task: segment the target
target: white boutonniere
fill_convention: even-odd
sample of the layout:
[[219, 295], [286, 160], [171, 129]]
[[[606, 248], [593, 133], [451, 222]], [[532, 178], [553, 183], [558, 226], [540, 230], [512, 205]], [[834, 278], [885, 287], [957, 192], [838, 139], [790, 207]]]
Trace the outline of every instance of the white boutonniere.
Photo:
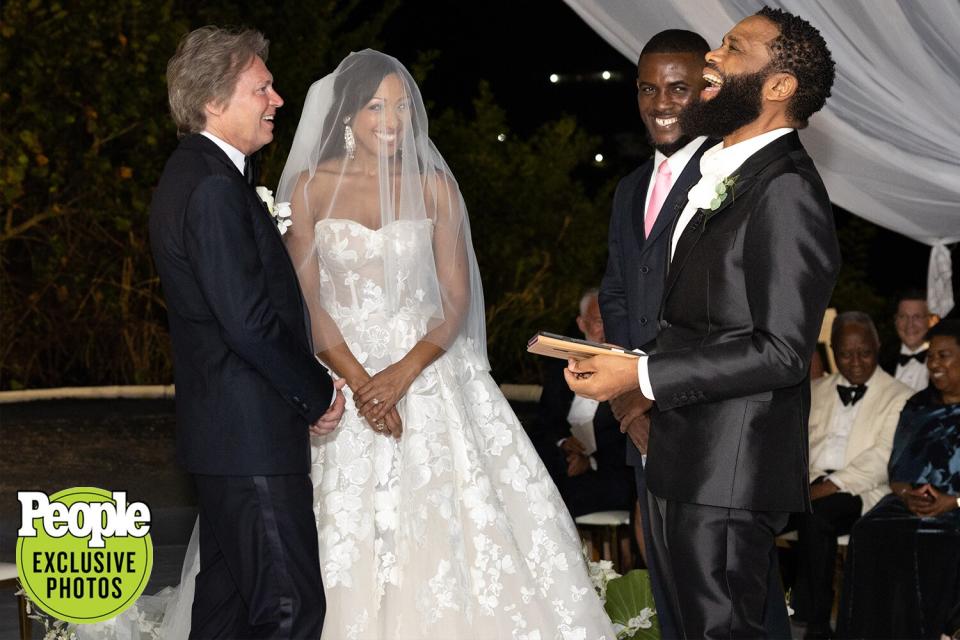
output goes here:
[[688, 193], [688, 200], [699, 209], [711, 211], [716, 211], [734, 191], [734, 187], [739, 177], [738, 175], [726, 176], [705, 175]]
[[275, 203], [272, 191], [263, 186], [257, 186], [256, 191], [258, 196], [264, 204], [268, 212], [271, 216], [281, 235], [285, 234], [287, 230], [292, 224], [292, 213], [289, 201], [285, 202]]

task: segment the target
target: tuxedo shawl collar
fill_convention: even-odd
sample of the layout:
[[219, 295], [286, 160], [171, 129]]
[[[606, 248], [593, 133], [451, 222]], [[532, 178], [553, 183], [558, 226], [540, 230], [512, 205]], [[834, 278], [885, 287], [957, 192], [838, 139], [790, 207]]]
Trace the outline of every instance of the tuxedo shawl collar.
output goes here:
[[792, 153], [804, 150], [796, 130], [776, 139], [752, 155], [737, 169], [729, 174], [738, 177], [728, 196], [715, 211], [700, 209], [683, 231], [674, 228], [673, 233], [682, 233], [668, 268], [663, 300], [668, 296], [691, 252], [702, 236], [708, 222], [725, 211], [740, 197], [757, 183], [760, 176], [771, 163]]

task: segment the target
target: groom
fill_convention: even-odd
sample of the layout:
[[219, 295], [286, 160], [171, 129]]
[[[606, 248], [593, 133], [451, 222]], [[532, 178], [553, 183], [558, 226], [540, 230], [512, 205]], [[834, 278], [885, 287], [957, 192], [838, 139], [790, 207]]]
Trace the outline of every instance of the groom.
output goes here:
[[249, 156], [272, 140], [275, 111], [283, 104], [265, 64], [268, 42], [256, 31], [233, 32], [206, 26], [183, 37], [167, 68], [169, 106], [182, 141], [167, 163], [151, 205], [149, 226], [152, 250], [166, 298], [175, 367], [178, 460], [195, 478], [199, 504], [200, 568], [193, 605], [191, 638], [318, 638], [321, 632], [325, 609], [309, 470], [309, 434], [331, 433], [343, 413], [344, 399], [338, 387], [333, 405], [334, 385], [311, 351], [308, 317], [295, 272], [275, 224], [244, 175]]
[[834, 64], [822, 36], [809, 23], [788, 13], [766, 8], [738, 23], [706, 57], [704, 101], [685, 109], [679, 121], [686, 134], [723, 137], [723, 144], [706, 151], [701, 161], [702, 178], [690, 191], [671, 238], [655, 354], [632, 361], [607, 355], [571, 364], [565, 374], [574, 393], [604, 400], [639, 387], [648, 401], [654, 401], [646, 473], [657, 567], [683, 638], [766, 638], [763, 620], [772, 607], [784, 608], [782, 593], [769, 597], [768, 585], [777, 570], [774, 538], [787, 521], [788, 512], [808, 510], [807, 420], [809, 412], [808, 366], [839, 268], [839, 253], [829, 197], [796, 132], [826, 103], [834, 76]]

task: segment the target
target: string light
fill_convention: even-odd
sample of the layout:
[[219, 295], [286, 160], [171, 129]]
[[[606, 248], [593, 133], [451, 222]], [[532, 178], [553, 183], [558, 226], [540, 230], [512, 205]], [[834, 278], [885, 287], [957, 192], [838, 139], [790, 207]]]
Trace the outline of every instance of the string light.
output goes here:
[[554, 84], [558, 82], [560, 78], [558, 74], [554, 73], [549, 76], [549, 81]]

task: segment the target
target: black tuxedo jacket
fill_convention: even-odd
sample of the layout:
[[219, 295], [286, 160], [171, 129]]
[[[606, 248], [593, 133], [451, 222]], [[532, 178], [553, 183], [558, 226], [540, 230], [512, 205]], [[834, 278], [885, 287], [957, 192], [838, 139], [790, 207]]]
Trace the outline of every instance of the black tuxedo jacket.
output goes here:
[[822, 181], [794, 131], [763, 147], [730, 175], [738, 176], [731, 193], [715, 212], [700, 211], [682, 233], [666, 279], [656, 351], [647, 363], [656, 403], [652, 419], [647, 475], [648, 488], [657, 496], [675, 501], [733, 508], [769, 511], [803, 511], [809, 506], [807, 422], [810, 402], [808, 367], [839, 268], [840, 257], [830, 202]]
[[[606, 341], [631, 348], [640, 348], [655, 340], [658, 331], [657, 319], [661, 303], [668, 259], [670, 231], [687, 201], [687, 192], [701, 177], [699, 162], [704, 152], [720, 141], [708, 138], [698, 149], [684, 168], [667, 197], [648, 238], [644, 238], [644, 202], [654, 167], [653, 157], [621, 180], [614, 195], [608, 242], [609, 251], [607, 268], [601, 284], [599, 299]], [[638, 468], [641, 464], [641, 453], [631, 442], [627, 449], [627, 461]]]
[[296, 274], [278, 231], [257, 195], [219, 146], [200, 134], [185, 137], [168, 161], [152, 200], [149, 223], [151, 247], [166, 299], [175, 369], [178, 461], [191, 473], [215, 475], [262, 475], [309, 472], [309, 425], [327, 411], [332, 395], [332, 384], [325, 370], [312, 355], [305, 308]]

